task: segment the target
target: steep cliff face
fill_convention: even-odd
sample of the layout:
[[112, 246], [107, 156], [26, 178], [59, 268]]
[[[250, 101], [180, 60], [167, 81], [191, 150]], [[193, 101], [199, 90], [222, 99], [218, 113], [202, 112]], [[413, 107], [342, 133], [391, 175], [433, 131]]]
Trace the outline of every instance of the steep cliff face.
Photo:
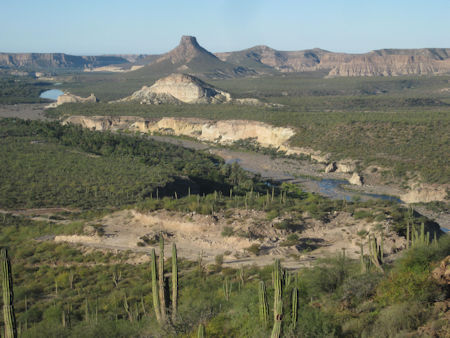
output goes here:
[[350, 61], [336, 65], [329, 73], [329, 76], [388, 76], [413, 75], [444, 74], [450, 72], [450, 59], [434, 59], [424, 55], [404, 55], [400, 54], [394, 55], [380, 55], [374, 51], [368, 54], [352, 57]]
[[258, 121], [238, 120], [213, 121], [194, 118], [174, 118], [146, 119], [139, 117], [127, 116], [115, 117], [93, 116], [95, 117], [75, 116], [71, 116], [64, 121], [63, 124], [71, 123], [81, 125], [87, 128], [100, 131], [109, 130], [121, 130], [125, 129], [147, 133], [151, 133], [155, 132], [165, 134], [190, 137], [205, 141], [227, 144], [241, 140], [252, 139], [265, 147], [272, 147], [284, 149], [287, 147], [287, 142], [295, 133], [292, 128], [275, 127]]
[[298, 72], [322, 70], [329, 71], [328, 76], [385, 76], [442, 74], [450, 72], [450, 49], [437, 48], [417, 49], [386, 49], [373, 51], [363, 54], [335, 53], [320, 49], [315, 49], [299, 51], [280, 51], [264, 46], [257, 46], [243, 51], [216, 54], [221, 60], [237, 64], [249, 62], [257, 63], [271, 67], [282, 72]]
[[0, 66], [7, 68], [39, 69], [54, 69], [63, 68], [82, 69], [90, 67], [97, 67], [115, 64], [121, 64], [129, 62], [126, 59], [118, 56], [78, 56], [61, 53], [0, 53]]

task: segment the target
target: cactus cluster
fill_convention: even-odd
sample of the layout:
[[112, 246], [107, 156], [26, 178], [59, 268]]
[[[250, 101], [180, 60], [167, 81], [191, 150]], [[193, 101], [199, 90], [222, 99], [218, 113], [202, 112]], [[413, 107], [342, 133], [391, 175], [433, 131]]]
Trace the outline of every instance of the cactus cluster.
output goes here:
[[369, 236], [369, 245], [370, 259], [374, 266], [382, 272], [384, 272], [382, 265], [384, 262], [384, 256], [383, 241], [383, 237], [381, 234], [380, 243], [379, 245], [375, 237]]
[[232, 286], [233, 284], [229, 280], [227, 276], [224, 281], [223, 286], [224, 295], [226, 300], [229, 301], [229, 300], [231, 296]]
[[411, 247], [422, 245], [426, 246], [429, 245], [430, 241], [430, 234], [429, 232], [425, 232], [425, 227], [424, 223], [421, 224], [420, 233], [416, 228], [412, 229], [411, 234]]
[[[153, 303], [157, 320], [161, 324], [165, 324], [167, 320], [167, 304], [166, 300], [169, 301], [170, 294], [168, 294], [168, 282], [164, 277], [164, 239], [161, 233], [160, 238], [160, 251], [158, 265], [158, 273], [157, 271], [156, 256], [155, 249], [152, 249], [151, 256], [152, 293], [153, 297]], [[176, 322], [177, 312], [178, 284], [177, 250], [175, 243], [172, 246], [172, 317], [171, 315], [172, 322]]]

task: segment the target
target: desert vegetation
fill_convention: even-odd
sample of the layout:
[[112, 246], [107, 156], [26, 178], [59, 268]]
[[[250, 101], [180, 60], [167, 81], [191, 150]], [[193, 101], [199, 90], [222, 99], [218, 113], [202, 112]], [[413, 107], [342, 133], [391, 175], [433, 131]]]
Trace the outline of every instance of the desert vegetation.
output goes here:
[[[370, 336], [382, 332], [383, 337], [420, 330], [444, 335], [448, 333], [448, 325], [442, 305], [448, 296], [446, 286], [432, 273], [449, 250], [449, 237], [441, 233], [436, 224], [404, 207], [388, 201], [334, 201], [306, 192], [291, 184], [267, 184], [258, 177], [242, 170], [236, 163], [228, 165], [209, 155], [145, 139], [138, 136], [95, 132], [51, 122], [34, 122], [6, 118], [0, 124], [3, 164], [1, 180], [3, 209], [0, 215], [0, 242], [7, 246], [11, 268], [2, 271], [3, 281], [11, 279], [16, 330], [22, 337], [131, 336], [272, 336], [277, 337]], [[295, 271], [284, 269], [282, 259], [264, 267], [249, 266], [236, 269], [228, 267], [220, 256], [207, 265], [200, 252], [197, 260], [186, 260], [179, 256], [176, 248], [164, 251], [164, 233], [159, 238], [160, 248], [152, 249], [158, 242], [144, 241], [143, 252], [96, 249], [51, 241], [54, 236], [84, 234], [87, 222], [122, 208], [134, 208], [145, 214], [164, 209], [170, 212], [231, 215], [238, 210], [260, 210], [269, 219], [278, 218], [277, 229], [289, 233], [285, 245], [294, 245], [300, 238], [302, 227], [296, 222], [306, 213], [325, 222], [332, 213], [342, 211], [352, 213], [356, 219], [378, 220], [389, 219], [394, 230], [409, 241], [409, 248], [393, 261], [384, 253], [382, 236], [370, 239], [371, 246], [361, 248], [355, 260], [345, 251], [315, 261], [313, 265]], [[24, 213], [19, 209], [32, 207], [55, 208], [49, 217], [41, 217], [37, 209]], [[223, 238], [240, 234], [227, 227], [222, 234]], [[248, 248], [250, 254], [260, 255], [260, 247]], [[103, 235], [100, 224], [95, 230], [98, 237]], [[139, 263], [140, 257], [149, 257], [144, 263]], [[14, 166], [14, 159], [19, 159], [20, 166]], [[175, 177], [183, 177], [181, 184]], [[33, 186], [33, 197], [28, 191]]]
[[[16, 328], [22, 337], [59, 336], [129, 336], [144, 335], [155, 336], [196, 335], [200, 326], [204, 326], [204, 336], [249, 336], [254, 337], [271, 336], [355, 336], [380, 334], [390, 336], [416, 331], [420, 326], [423, 333], [435, 332], [442, 336], [448, 333], [448, 321], [439, 315], [439, 308], [448, 296], [445, 284], [430, 276], [433, 270], [450, 250], [448, 236], [444, 236], [436, 243], [418, 243], [403, 253], [402, 257], [394, 263], [383, 263], [383, 272], [376, 268], [367, 255], [361, 257], [368, 260], [363, 266], [359, 260], [349, 259], [344, 252], [316, 263], [314, 267], [293, 271], [284, 270], [282, 261], [263, 268], [249, 267], [236, 270], [217, 265], [205, 266], [200, 259], [193, 262], [168, 257], [167, 264], [159, 261], [159, 270], [155, 267], [157, 256], [153, 253], [151, 263], [131, 264], [129, 251], [113, 254], [109, 252], [89, 251], [64, 244], [58, 244], [35, 239], [47, 234], [72, 233], [77, 229], [6, 214], [1, 218], [1, 243], [8, 243], [14, 294]], [[161, 267], [168, 279], [178, 271], [178, 279], [161, 286], [151, 278], [161, 278]], [[158, 319], [158, 308], [167, 313], [166, 320]], [[178, 299], [173, 303], [175, 291]], [[165, 306], [160, 300], [164, 296]]]

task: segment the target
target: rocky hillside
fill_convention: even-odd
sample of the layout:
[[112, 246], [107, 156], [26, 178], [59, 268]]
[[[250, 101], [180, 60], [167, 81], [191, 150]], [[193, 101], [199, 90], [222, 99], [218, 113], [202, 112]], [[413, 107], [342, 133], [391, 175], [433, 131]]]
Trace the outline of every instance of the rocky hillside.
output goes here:
[[258, 46], [242, 51], [216, 54], [221, 60], [236, 64], [248, 64], [259, 70], [269, 67], [282, 72], [298, 72], [324, 70], [331, 76], [386, 76], [409, 75], [425, 75], [450, 73], [450, 49], [429, 48], [425, 49], [386, 49], [373, 51], [363, 54], [357, 54], [335, 53], [320, 49], [315, 49], [299, 51], [279, 51], [266, 46]]
[[184, 74], [172, 74], [157, 81], [150, 87], [144, 86], [139, 90], [135, 92], [130, 96], [119, 101], [138, 101], [144, 104], [181, 103], [220, 103], [227, 102], [231, 100], [230, 94], [215, 88], [199, 79], [193, 76]]
[[119, 56], [78, 56], [61, 53], [0, 53], [0, 68], [20, 69], [31, 70], [43, 70], [66, 69], [81, 69], [104, 66], [114, 64], [124, 64], [129, 62], [126, 58]]

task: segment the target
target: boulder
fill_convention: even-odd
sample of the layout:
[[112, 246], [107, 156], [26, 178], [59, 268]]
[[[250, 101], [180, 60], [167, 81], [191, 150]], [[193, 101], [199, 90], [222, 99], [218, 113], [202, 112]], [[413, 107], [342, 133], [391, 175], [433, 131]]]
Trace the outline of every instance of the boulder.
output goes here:
[[363, 177], [360, 175], [356, 173], [353, 173], [353, 174], [349, 180], [349, 183], [355, 185], [362, 186], [363, 184]]
[[343, 162], [339, 162], [336, 164], [337, 166], [336, 172], [345, 173], [351, 173], [355, 171], [356, 169], [356, 163], [352, 161], [341, 161]]
[[327, 165], [325, 169], [325, 173], [328, 173], [335, 172], [337, 168], [336, 162], [331, 162], [331, 163]]

